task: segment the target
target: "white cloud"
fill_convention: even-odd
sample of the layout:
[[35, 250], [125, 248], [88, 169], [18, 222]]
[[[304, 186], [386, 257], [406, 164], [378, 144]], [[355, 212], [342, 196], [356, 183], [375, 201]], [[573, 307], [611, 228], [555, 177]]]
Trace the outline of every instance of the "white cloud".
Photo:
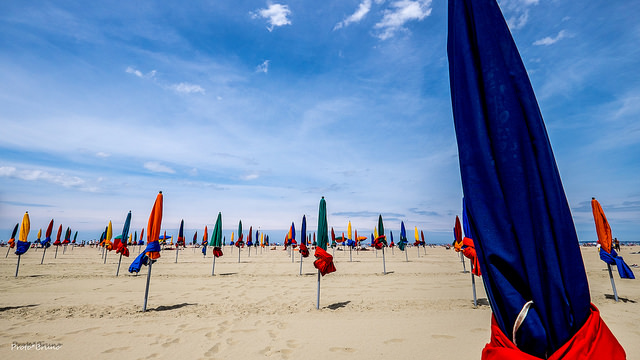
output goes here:
[[247, 181], [251, 180], [255, 180], [255, 179], [259, 178], [259, 175], [255, 173], [251, 173], [253, 174], [248, 174], [244, 176], [242, 176], [242, 179]]
[[352, 23], [356, 23], [361, 21], [371, 10], [372, 0], [364, 0], [359, 6], [355, 13], [351, 15], [344, 20], [335, 25], [334, 30], [336, 30], [349, 25]]
[[151, 78], [155, 77], [156, 71], [157, 70], [153, 70], [148, 73], [145, 75], [139, 70], [136, 69], [130, 66], [126, 68], [125, 72], [136, 76], [142, 78]]
[[198, 93], [205, 94], [205, 89], [200, 86], [195, 84], [186, 83], [182, 82], [184, 83], [175, 84], [171, 85], [171, 88], [177, 92], [190, 94], [188, 93]]
[[380, 30], [377, 36], [382, 40], [392, 37], [397, 31], [402, 30], [405, 24], [410, 21], [420, 21], [431, 14], [431, 0], [419, 0], [415, 1], [411, 0], [400, 0], [392, 3], [390, 6], [393, 10], [385, 10], [383, 19], [375, 25], [375, 28]]
[[97, 154], [96, 152], [96, 156], [102, 158], [107, 158], [111, 156], [109, 153], [102, 152], [98, 152]]
[[271, 32], [275, 27], [279, 26], [290, 25], [291, 21], [287, 18], [291, 13], [287, 5], [277, 4], [268, 4], [268, 7], [265, 9], [259, 9], [256, 13], [252, 13], [252, 18], [259, 18], [259, 17], [267, 19], [270, 25], [266, 28]]
[[532, 44], [537, 46], [544, 45], [551, 45], [564, 38], [567, 37], [566, 32], [562, 30], [555, 36], [557, 37], [546, 37], [542, 39], [536, 41]]
[[171, 168], [158, 162], [147, 162], [144, 164], [144, 168], [150, 171], [155, 172], [164, 173], [168, 173], [172, 174], [176, 172]]
[[81, 190], [93, 192], [97, 191], [97, 187], [88, 186], [85, 180], [76, 176], [70, 176], [63, 173], [56, 174], [41, 170], [19, 170], [14, 167], [4, 166], [0, 168], [0, 176], [14, 178], [26, 181], [44, 181], [53, 184], [69, 188], [77, 188]]
[[268, 73], [270, 60], [265, 60], [264, 62], [256, 67], [256, 72], [259, 72]]
[[522, 28], [527, 24], [528, 20], [529, 12], [528, 10], [524, 10], [518, 17], [518, 15], [512, 16], [508, 19], [507, 20], [507, 24], [510, 30], [517, 30]]

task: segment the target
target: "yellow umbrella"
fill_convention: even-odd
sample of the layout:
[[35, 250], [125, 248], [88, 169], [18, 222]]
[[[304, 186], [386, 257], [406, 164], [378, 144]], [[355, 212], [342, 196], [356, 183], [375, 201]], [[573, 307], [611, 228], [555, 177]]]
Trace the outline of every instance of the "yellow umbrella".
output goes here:
[[418, 250], [418, 257], [420, 257], [419, 248], [419, 233], [417, 227], [416, 225], [415, 230], [415, 241], [414, 246], [415, 244]]
[[15, 276], [17, 277], [18, 273], [21, 255], [28, 251], [30, 244], [27, 239], [30, 229], [30, 221], [29, 217], [28, 212], [25, 212], [20, 229], [19, 237], [15, 252], [18, 256], [18, 260], [16, 268], [16, 272]]
[[[113, 222], [109, 221], [105, 237], [105, 249], [109, 251], [113, 250], [112, 249], [111, 239], [112, 237], [112, 223]], [[104, 260], [103, 264], [106, 264], [106, 260], [108, 252], [106, 251], [105, 250]]]

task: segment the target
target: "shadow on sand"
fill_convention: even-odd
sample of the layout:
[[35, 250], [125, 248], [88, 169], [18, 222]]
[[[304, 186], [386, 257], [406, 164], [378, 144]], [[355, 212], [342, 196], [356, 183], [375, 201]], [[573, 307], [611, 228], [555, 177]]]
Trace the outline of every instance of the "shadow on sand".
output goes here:
[[[625, 298], [618, 296], [619, 301], [621, 301], [625, 303], [629, 302], [630, 303], [636, 303], [636, 301], [626, 298]], [[615, 300], [615, 296], [612, 294], [605, 294], [605, 298], [612, 300]]]
[[333, 310], [338, 310], [336, 309], [342, 308], [349, 304], [352, 301], [346, 301], [344, 302], [340, 302], [336, 303], [326, 306], [326, 308]]
[[146, 311], [167, 311], [177, 309], [188, 306], [196, 305], [198, 304], [192, 303], [182, 303], [180, 304], [173, 305], [167, 306], [159, 306], [155, 308], [149, 309]]
[[4, 307], [0, 307], [0, 312], [2, 312], [10, 310], [19, 309], [23, 308], [34, 307], [38, 306], [38, 304], [31, 304], [31, 305], [13, 306]]

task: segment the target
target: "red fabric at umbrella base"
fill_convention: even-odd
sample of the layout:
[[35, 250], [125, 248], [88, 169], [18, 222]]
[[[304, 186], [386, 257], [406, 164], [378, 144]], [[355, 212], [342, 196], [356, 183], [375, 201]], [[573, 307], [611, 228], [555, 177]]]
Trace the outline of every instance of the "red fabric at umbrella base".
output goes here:
[[309, 256], [309, 251], [306, 245], [304, 244], [300, 244], [300, 252], [302, 256], [303, 257], [305, 258]]
[[475, 276], [481, 276], [481, 272], [478, 259], [474, 245], [473, 240], [467, 237], [465, 237], [462, 242], [462, 251], [465, 257], [469, 258], [472, 261], [473, 267], [472, 271]]
[[219, 247], [214, 247], [213, 251], [213, 255], [217, 258], [217, 257], [221, 257], [223, 254], [222, 249]]
[[[558, 350], [547, 359], [550, 360], [594, 360], [598, 359], [621, 360], [626, 359], [626, 355], [624, 350], [610, 330], [601, 318], [599, 310], [591, 303], [591, 313], [586, 322], [578, 332]], [[530, 355], [519, 350], [516, 346], [500, 329], [495, 319], [492, 315], [491, 332], [491, 337], [490, 341], [483, 350], [481, 360], [539, 360], [540, 358]]]
[[116, 248], [116, 253], [121, 253], [123, 256], [128, 257], [129, 257], [129, 251], [127, 247], [122, 243], [119, 243], [117, 249]]
[[319, 270], [322, 276], [332, 272], [337, 271], [333, 263], [333, 257], [323, 249], [319, 247], [316, 247], [314, 255], [317, 259], [314, 262], [314, 267]]

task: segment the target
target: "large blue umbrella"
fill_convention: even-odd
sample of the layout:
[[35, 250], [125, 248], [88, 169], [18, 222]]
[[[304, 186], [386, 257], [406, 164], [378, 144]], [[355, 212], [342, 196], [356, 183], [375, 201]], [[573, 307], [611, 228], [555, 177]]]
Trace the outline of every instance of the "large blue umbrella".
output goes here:
[[[556, 351], [580, 329], [591, 314], [589, 289], [574, 224], [540, 111], [525, 69], [505, 21], [495, 0], [449, 0], [448, 48], [451, 95], [464, 197], [470, 228], [469, 237], [473, 238], [479, 258], [484, 283], [497, 324], [502, 332], [510, 337], [520, 350], [542, 358]], [[525, 317], [519, 328], [513, 326], [521, 312]]]

